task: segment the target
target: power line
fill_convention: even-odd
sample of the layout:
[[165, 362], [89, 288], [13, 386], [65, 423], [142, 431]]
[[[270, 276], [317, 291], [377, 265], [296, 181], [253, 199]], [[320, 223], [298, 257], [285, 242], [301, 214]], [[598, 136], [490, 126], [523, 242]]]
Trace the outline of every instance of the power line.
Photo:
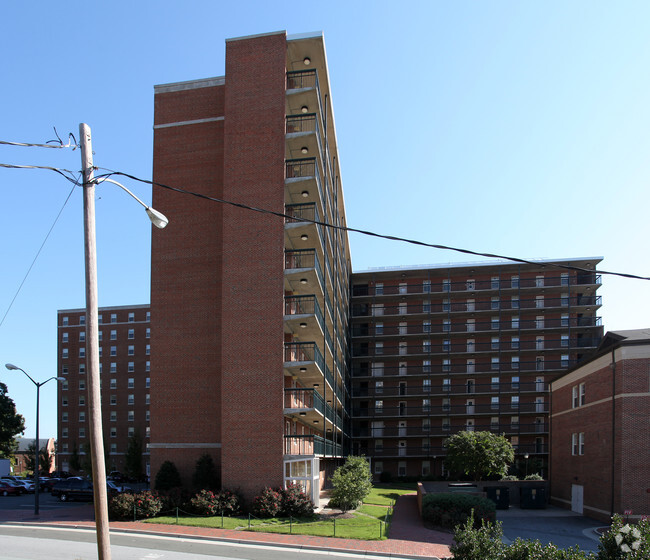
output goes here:
[[[81, 172], [75, 172], [65, 169], [46, 166], [24, 165], [20, 165], [0, 163], [0, 167], [10, 169], [37, 169], [50, 170], [55, 172], [61, 175], [67, 180], [71, 182], [76, 186], [81, 184], [80, 182]], [[75, 178], [75, 173], [77, 174], [77, 178]], [[69, 174], [69, 176], [65, 174]]]
[[[576, 266], [552, 263], [541, 263], [516, 257], [476, 251], [462, 248], [430, 243], [412, 239], [378, 233], [366, 230], [331, 224], [326, 222], [304, 218], [297, 220], [351, 233], [356, 233], [377, 238], [401, 242], [424, 247], [457, 252], [470, 255], [496, 259], [503, 259], [518, 263], [544, 267], [548, 266], [554, 268], [592, 273], [594, 270]], [[282, 218], [296, 220], [296, 218], [283, 213], [226, 200], [174, 187], [150, 180], [142, 179], [126, 173], [102, 168], [109, 173], [97, 177], [109, 177], [113, 175], [123, 176], [139, 182], [156, 186], [180, 193], [260, 213], [273, 215]], [[633, 274], [602, 270], [598, 269], [598, 273], [605, 275], [616, 276], [626, 278], [650, 281], [650, 277], [646, 277]]]
[[[0, 140], [0, 145], [5, 145], [23, 147], [57, 148], [58, 149], [72, 147], [73, 151], [78, 147], [76, 139], [72, 133], [69, 133], [67, 145], [63, 141], [58, 134], [54, 126], [54, 131], [57, 137], [57, 140], [52, 140], [48, 141], [44, 144], [38, 143], [29, 143], [5, 141]], [[74, 139], [74, 143], [70, 142]]]

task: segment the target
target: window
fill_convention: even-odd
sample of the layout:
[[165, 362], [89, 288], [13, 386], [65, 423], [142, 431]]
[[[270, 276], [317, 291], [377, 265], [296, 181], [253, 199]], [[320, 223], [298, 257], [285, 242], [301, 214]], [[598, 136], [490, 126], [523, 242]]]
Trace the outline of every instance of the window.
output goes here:
[[117, 314], [111, 314], [111, 323], [117, 323]]
[[443, 398], [442, 401], [442, 410], [445, 411], [449, 411], [450, 409], [450, 399], [448, 398]]
[[491, 289], [494, 290], [498, 290], [500, 286], [500, 282], [499, 277], [492, 277], [491, 280]]
[[[426, 353], [430, 353], [431, 351], [431, 340], [423, 340], [423, 352]], [[402, 344], [403, 346], [405, 351], [402, 353], [406, 354], [406, 343], [404, 342], [400, 342], [400, 351], [402, 348]], [[402, 354], [401, 350], [399, 354]]]
[[560, 302], [561, 306], [568, 306], [569, 304], [569, 295], [566, 293], [562, 293], [564, 294], [561, 294]]
[[518, 390], [519, 388], [519, 384], [520, 380], [519, 376], [512, 376], [511, 379], [511, 386], [512, 390]]
[[493, 390], [497, 390], [499, 389], [500, 381], [500, 377], [492, 377], [491, 380], [491, 389]]
[[580, 406], [584, 406], [586, 401], [586, 390], [585, 383], [581, 383], [579, 386], [580, 400]]
[[110, 446], [110, 453], [117, 453], [117, 444], [113, 443], [111, 443]]
[[493, 430], [499, 430], [499, 417], [491, 417], [490, 425], [490, 429]]
[[80, 406], [85, 406], [85, 397], [84, 395], [80, 395], [78, 398], [79, 407]]
[[102, 324], [103, 322], [103, 318], [102, 314], [98, 314], [98, 324]]
[[519, 304], [519, 297], [517, 296], [511, 296], [511, 309], [519, 309], [520, 305]]
[[539, 329], [544, 329], [545, 322], [544, 320], [544, 316], [536, 316], [536, 328]]
[[79, 334], [79, 342], [85, 342], [86, 336], [86, 335], [85, 331], [80, 331]]
[[67, 391], [68, 389], [68, 381], [66, 380], [61, 382], [61, 387], [62, 391]]
[[79, 438], [85, 438], [86, 436], [85, 431], [85, 427], [80, 427], [79, 430]]
[[492, 357], [491, 360], [491, 369], [494, 370], [498, 371], [500, 367], [499, 358], [497, 357]]
[[101, 346], [99, 346], [99, 358], [102, 358], [103, 352], [103, 350]]
[[85, 319], [86, 319], [85, 315], [83, 315], [79, 317], [79, 325], [85, 325]]
[[128, 430], [128, 437], [133, 437], [135, 433], [135, 428], [133, 427], [129, 427]]
[[[405, 342], [399, 342], [398, 347], [399, 355], [405, 355], [408, 353], [407, 348], [407, 343]], [[430, 341], [424, 341], [423, 349], [425, 353], [430, 351]]]
[[473, 299], [468, 299], [466, 302], [466, 311], [471, 312], [475, 311], [475, 300]]
[[423, 313], [430, 313], [431, 311], [431, 304], [430, 300], [424, 300], [422, 305], [422, 309]]
[[429, 280], [424, 280], [422, 284], [422, 289], [423, 293], [430, 293], [431, 291], [431, 281]]
[[561, 335], [561, 347], [568, 347], [569, 345], [569, 335]]
[[61, 404], [62, 402], [62, 406], [68, 406], [68, 402], [67, 395], [66, 397], [62, 397]]
[[561, 367], [568, 367], [570, 362], [569, 355], [561, 355]]
[[379, 322], [375, 324], [375, 334], [378, 335], [383, 335], [384, 333], [384, 324], [381, 322]]
[[562, 314], [561, 319], [561, 326], [564, 327], [568, 327], [569, 325], [569, 315], [567, 314]]
[[451, 345], [450, 340], [448, 339], [443, 339], [442, 344], [442, 350], [445, 351], [450, 351]]
[[400, 303], [398, 307], [398, 312], [400, 315], [404, 315], [408, 313], [408, 307], [407, 303]]
[[535, 307], [538, 308], [544, 308], [544, 296], [536, 296], [535, 301]]
[[110, 396], [110, 405], [116, 405], [117, 403], [117, 396], [113, 394], [111, 395]]
[[518, 429], [519, 425], [519, 417], [517, 416], [512, 416], [511, 419], [511, 428], [514, 429]]
[[493, 350], [497, 350], [499, 349], [499, 345], [500, 339], [497, 337], [493, 337], [491, 340], [491, 349]]
[[451, 369], [451, 363], [450, 359], [443, 359], [442, 362], [442, 372], [449, 372]]
[[133, 422], [134, 420], [134, 412], [133, 410], [129, 410], [127, 414], [127, 419], [129, 422]]
[[111, 330], [110, 333], [110, 340], [113, 341], [117, 340], [117, 331], [115, 330]]
[[473, 279], [468, 279], [466, 282], [466, 289], [467, 291], [471, 291], [475, 290], [475, 280]]
[[129, 394], [127, 398], [127, 404], [129, 405], [133, 405], [134, 403], [134, 396], [133, 394]]
[[427, 398], [422, 400], [422, 411], [423, 413], [427, 413], [430, 412], [431, 407], [431, 403], [430, 399]]
[[117, 373], [117, 365], [115, 362], [111, 362], [110, 367], [110, 373], [115, 374], [113, 373]]
[[68, 412], [63, 412], [61, 418], [62, 418], [62, 422], [68, 422]]
[[150, 321], [151, 316], [150, 311], [147, 311], [146, 314], [146, 321]]
[[128, 332], [127, 338], [130, 339], [134, 339], [135, 337], [135, 333], [134, 329], [129, 329]]
[[561, 285], [564, 286], [568, 286], [569, 284], [569, 274], [567, 273], [561, 273]]
[[117, 420], [117, 412], [115, 411], [110, 411], [110, 421], [112, 422], [116, 422]]
[[150, 379], [148, 376], [145, 380], [145, 388], [150, 388]]
[[383, 283], [377, 283], [375, 286], [375, 295], [383, 295], [384, 293], [384, 287]]
[[544, 287], [544, 276], [542, 275], [537, 275], [535, 281], [535, 285], [537, 288]]
[[431, 331], [431, 321], [424, 321], [423, 324], [423, 332], [426, 333], [430, 333]]
[[446, 298], [442, 300], [442, 311], [446, 312], [450, 311], [450, 300]]
[[[424, 477], [431, 475], [430, 462], [431, 461], [425, 460], [423, 461], [422, 462], [421, 471], [421, 475]], [[428, 449], [428, 444], [427, 446], [427, 451]]]
[[68, 357], [68, 348], [63, 348], [62, 351], [62, 357], [63, 359], [67, 359]]
[[404, 282], [400, 282], [399, 285], [399, 294], [407, 294], [408, 290], [407, 289], [407, 284]]
[[80, 411], [78, 417], [79, 422], [85, 422], [85, 413], [84, 411]]
[[148, 343], [145, 348], [145, 353], [146, 355], [150, 355], [150, 346]]
[[431, 361], [429, 360], [423, 360], [422, 367], [422, 372], [425, 373], [430, 373], [431, 371]]
[[383, 316], [384, 314], [384, 308], [383, 304], [372, 304], [371, 309], [371, 315], [374, 316]]
[[491, 320], [491, 329], [494, 330], [498, 330], [499, 328], [499, 317], [492, 317]]
[[474, 352], [475, 348], [475, 340], [473, 339], [468, 339], [466, 342], [466, 351], [471, 353]]
[[150, 437], [150, 428], [148, 425], [145, 429], [145, 437], [148, 438]]
[[474, 373], [475, 371], [475, 363], [474, 359], [467, 359], [466, 362], [466, 369], [467, 373]]
[[68, 366], [62, 366], [62, 375], [67, 375], [68, 373]]
[[426, 418], [422, 420], [422, 431], [429, 432], [431, 427], [430, 420], [429, 418]]
[[62, 436], [63, 438], [67, 438], [68, 436], [68, 428], [66, 427], [64, 428], [62, 428]]
[[427, 393], [431, 391], [431, 380], [429, 379], [424, 379], [423, 382], [423, 386], [422, 388], [423, 392]]
[[539, 371], [543, 371], [544, 369], [544, 358], [543, 356], [540, 356], [536, 357], [536, 370]]
[[132, 312], [131, 311], [128, 315], [128, 322], [134, 322], [135, 320], [134, 313]]
[[518, 371], [520, 366], [520, 360], [518, 356], [514, 356], [512, 357], [511, 358], [511, 369]]
[[445, 332], [450, 332], [451, 330], [451, 321], [449, 320], [443, 320], [442, 325], [442, 331]]
[[62, 341], [63, 343], [67, 343], [69, 339], [68, 338], [68, 334], [69, 333], [65, 332], [63, 333], [62, 334]]
[[406, 462], [399, 461], [401, 462], [398, 463], [398, 476], [406, 476]]
[[150, 421], [150, 412], [148, 409], [145, 413], [145, 418], [147, 422]]
[[115, 346], [111, 346], [110, 349], [110, 355], [111, 357], [115, 357], [117, 354], [117, 347]]
[[133, 345], [129, 345], [128, 348], [128, 354], [129, 356], [133, 356], [134, 354], [134, 347]]
[[498, 310], [500, 307], [500, 300], [498, 296], [496, 297], [492, 297], [491, 300], [491, 309], [494, 310]]
[[128, 362], [128, 372], [134, 372], [134, 362]]
[[68, 326], [69, 324], [69, 317], [65, 316], [62, 319], [62, 326]]
[[544, 348], [544, 337], [538, 336], [536, 339], [536, 350], [543, 350]]
[[519, 288], [519, 276], [512, 276], [511, 279], [511, 288], [515, 289]]
[[511, 408], [514, 409], [518, 409], [519, 407], [519, 396], [511, 396]]
[[112, 438], [116, 438], [117, 436], [117, 428], [115, 427], [111, 427], [110, 430], [110, 437]]
[[151, 330], [150, 328], [146, 328], [146, 338], [148, 339], [150, 338], [150, 334]]
[[499, 408], [499, 398], [498, 396], [496, 397], [491, 397], [491, 409], [494, 410], [498, 410]]
[[379, 461], [375, 461], [374, 464], [374, 470], [375, 474], [381, 474], [383, 471], [383, 462]]
[[511, 349], [519, 349], [519, 337], [514, 336], [512, 337], [511, 338]]
[[579, 450], [578, 448], [579, 455], [584, 455], [584, 450], [585, 446], [584, 437], [585, 434], [583, 432], [578, 434], [578, 440]]
[[98, 334], [98, 341], [101, 343], [103, 340], [103, 331], [99, 331]]
[[376, 381], [375, 384], [375, 393], [378, 394], [383, 393], [383, 381]]
[[372, 376], [383, 376], [384, 364], [379, 362], [371, 364], [371, 372]]
[[128, 388], [134, 388], [134, 378], [128, 378], [127, 387]]
[[145, 364], [145, 372], [150, 372], [150, 361], [146, 361]]
[[468, 319], [466, 322], [466, 331], [469, 332], [475, 332], [475, 319]]
[[443, 391], [447, 391], [447, 392], [451, 390], [451, 379], [449, 378], [443, 378], [442, 381], [442, 385]]
[[512, 316], [511, 319], [511, 328], [514, 329], [518, 329], [519, 327], [519, 317], [517, 316]]
[[376, 342], [375, 345], [375, 355], [379, 355], [383, 354], [383, 342]]
[[86, 386], [85, 384], [85, 380], [84, 379], [80, 379], [78, 383], [78, 386], [79, 390], [85, 390]]
[[381, 413], [383, 410], [383, 401], [381, 400], [376, 400], [375, 403], [375, 412], [377, 413]]
[[447, 418], [443, 418], [442, 421], [442, 430], [445, 431], [449, 431], [450, 429], [450, 420]]
[[450, 292], [451, 290], [451, 284], [450, 280], [442, 280], [442, 291], [445, 292]]

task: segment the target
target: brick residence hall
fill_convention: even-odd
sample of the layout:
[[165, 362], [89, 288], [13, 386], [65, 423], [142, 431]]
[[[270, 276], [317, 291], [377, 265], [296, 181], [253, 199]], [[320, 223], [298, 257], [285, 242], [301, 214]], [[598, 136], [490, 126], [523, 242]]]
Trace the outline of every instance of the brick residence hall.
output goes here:
[[[153, 477], [164, 460], [172, 460], [188, 481], [199, 456], [210, 453], [221, 472], [222, 485], [254, 496], [262, 487], [298, 482], [318, 501], [318, 491], [347, 453], [362, 453], [370, 458], [374, 474], [389, 470], [393, 475], [436, 476], [444, 474], [444, 438], [460, 430], [489, 430], [506, 435], [516, 448], [518, 460], [534, 458], [547, 472], [550, 446], [550, 383], [596, 350], [601, 341], [599, 257], [535, 261], [528, 264], [497, 262], [371, 270], [352, 274], [347, 234], [315, 222], [346, 226], [346, 220], [324, 43], [321, 34], [293, 36], [280, 32], [226, 41], [226, 76], [155, 86], [153, 181], [285, 215], [282, 218], [155, 187], [152, 205], [170, 218], [169, 227], [152, 235], [151, 304], [99, 309], [104, 427], [109, 467], [122, 469], [129, 434], [139, 433], [146, 441], [145, 462]], [[59, 467], [65, 470], [74, 449], [81, 450], [86, 439], [83, 310], [58, 311], [59, 369], [69, 380], [59, 387]]]

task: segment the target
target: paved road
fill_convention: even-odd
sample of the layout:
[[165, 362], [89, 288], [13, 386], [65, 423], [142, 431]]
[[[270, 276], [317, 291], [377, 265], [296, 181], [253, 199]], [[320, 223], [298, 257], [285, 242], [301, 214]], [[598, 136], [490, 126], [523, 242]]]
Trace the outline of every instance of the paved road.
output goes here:
[[497, 510], [497, 519], [503, 523], [504, 537], [508, 540], [505, 542], [513, 541], [518, 537], [525, 539], [538, 540], [544, 544], [552, 543], [561, 548], [567, 548], [577, 545], [583, 550], [596, 552], [598, 544], [598, 538], [593, 529], [603, 527], [603, 523], [571, 512], [564, 509], [549, 506], [546, 510], [533, 510], [514, 508], [507, 510]]

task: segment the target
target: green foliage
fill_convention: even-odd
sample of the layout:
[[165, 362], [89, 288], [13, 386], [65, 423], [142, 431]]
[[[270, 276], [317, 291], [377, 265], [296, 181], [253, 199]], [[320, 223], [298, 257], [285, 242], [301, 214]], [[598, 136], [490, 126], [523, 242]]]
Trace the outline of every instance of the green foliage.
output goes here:
[[163, 507], [163, 511], [167, 512], [175, 509], [176, 508], [185, 508], [190, 501], [191, 497], [189, 492], [185, 489], [180, 487], [175, 487], [168, 490], [156, 490], [162, 501]]
[[332, 478], [333, 489], [331, 493], [330, 506], [339, 508], [344, 512], [359, 506], [372, 489], [372, 476], [368, 462], [365, 457], [357, 456], [348, 456], [345, 463], [341, 466], [337, 468]]
[[179, 487], [182, 485], [180, 475], [178, 470], [174, 463], [170, 461], [164, 461], [155, 477], [155, 490], [169, 490], [173, 488]]
[[282, 491], [282, 508], [281, 513], [283, 516], [302, 517], [307, 517], [313, 515], [315, 506], [311, 500], [302, 490], [299, 486], [292, 484]]
[[79, 452], [78, 447], [75, 440], [72, 444], [72, 450], [70, 458], [69, 465], [74, 473], [81, 471], [81, 464]]
[[514, 451], [512, 445], [504, 436], [500, 436], [487, 431], [462, 431], [452, 436], [445, 441], [447, 452], [445, 463], [446, 468], [452, 472], [471, 476], [475, 480], [481, 480], [490, 476], [497, 476], [501, 477], [505, 475], [508, 467], [514, 461]]
[[144, 519], [154, 517], [162, 510], [162, 500], [156, 495], [150, 491], [146, 491], [137, 494], [121, 493], [109, 500], [109, 515], [112, 520], [133, 520], [135, 514], [135, 519]]
[[500, 479], [503, 481], [517, 481], [519, 480], [518, 476], [514, 475], [507, 475]]
[[620, 515], [615, 515], [612, 519], [611, 529], [600, 537], [597, 560], [647, 560], [650, 556], [650, 519], [645, 518], [635, 525], [625, 523]]
[[503, 535], [502, 526], [501, 522], [491, 523], [481, 522], [479, 526], [475, 527], [476, 523], [472, 511], [464, 523], [456, 525], [454, 532], [454, 541], [450, 548], [455, 560], [496, 560], [502, 558], [502, 551], [504, 547], [501, 540]]
[[275, 517], [280, 513], [282, 506], [282, 495], [280, 490], [275, 490], [269, 487], [263, 489], [262, 493], [254, 498], [253, 503], [253, 514], [258, 517]]
[[82, 446], [82, 452], [80, 456], [80, 465], [82, 470], [90, 476], [92, 476], [92, 462], [91, 447], [89, 443], [84, 443]]
[[239, 514], [241, 510], [241, 503], [239, 497], [235, 494], [227, 490], [222, 490], [216, 493], [212, 491], [203, 489], [192, 498], [190, 503], [192, 511], [199, 515], [212, 516], [218, 515], [231, 516]]
[[544, 480], [542, 476], [537, 473], [532, 473], [534, 474], [527, 475], [524, 479], [524, 480], [529, 481], [540, 481]]
[[142, 478], [143, 474], [143, 442], [139, 432], [136, 431], [133, 436], [129, 437], [125, 457], [125, 473], [130, 479], [138, 480]]
[[219, 474], [213, 460], [212, 456], [205, 452], [197, 461], [195, 466], [195, 470], [192, 477], [192, 481], [194, 488], [198, 489], [217, 490], [220, 486]]
[[466, 523], [467, 519], [473, 519], [475, 527], [479, 527], [484, 522], [494, 522], [496, 518], [496, 510], [494, 502], [484, 497], [463, 493], [438, 493], [425, 495], [422, 502], [422, 518], [436, 526], [452, 529], [458, 525]]
[[[40, 475], [48, 474], [51, 463], [51, 455], [45, 446], [39, 450], [39, 467]], [[35, 469], [35, 453], [36, 445], [33, 440], [27, 447], [25, 457], [25, 466], [27, 470], [34, 473]]]
[[24, 433], [24, 417], [17, 413], [14, 401], [7, 395], [7, 387], [4, 383], [0, 383], [0, 458], [11, 458], [14, 454], [17, 448], [17, 444], [15, 437]]

